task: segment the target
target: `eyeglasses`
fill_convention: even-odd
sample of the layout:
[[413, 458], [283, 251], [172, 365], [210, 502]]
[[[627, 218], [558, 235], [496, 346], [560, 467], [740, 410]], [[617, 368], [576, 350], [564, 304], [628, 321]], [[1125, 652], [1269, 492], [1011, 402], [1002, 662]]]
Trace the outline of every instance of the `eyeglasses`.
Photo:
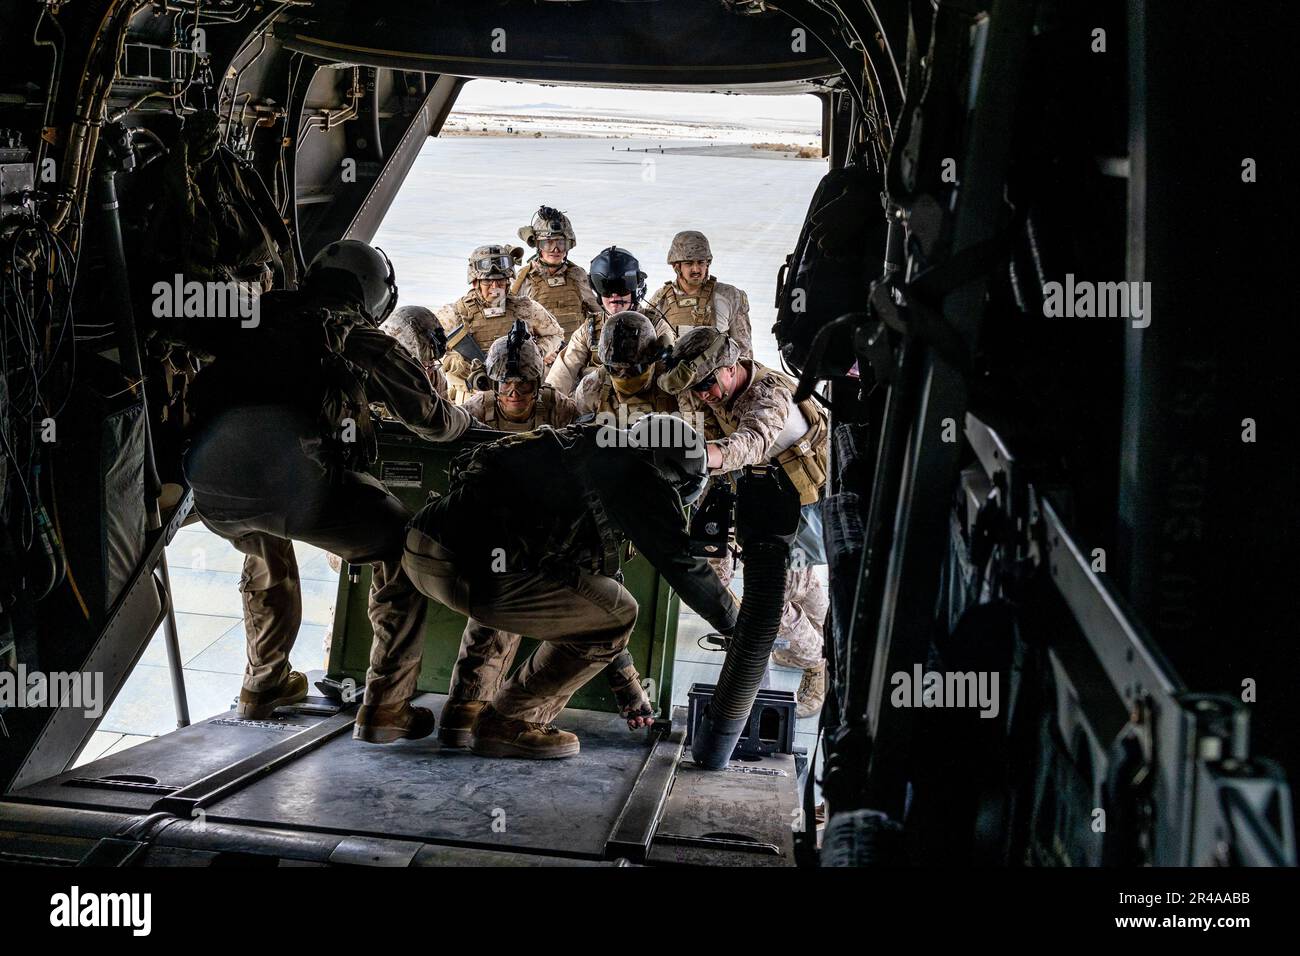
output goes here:
[[567, 251], [567, 239], [563, 237], [547, 237], [539, 240], [537, 244], [538, 248], [544, 251]]
[[718, 382], [716, 372], [708, 374], [710, 375], [690, 386], [690, 390], [696, 392], [706, 392], [713, 388]]
[[497, 384], [497, 389], [498, 393], [522, 397], [526, 397], [535, 393], [537, 389], [537, 384], [533, 381], [511, 380]]

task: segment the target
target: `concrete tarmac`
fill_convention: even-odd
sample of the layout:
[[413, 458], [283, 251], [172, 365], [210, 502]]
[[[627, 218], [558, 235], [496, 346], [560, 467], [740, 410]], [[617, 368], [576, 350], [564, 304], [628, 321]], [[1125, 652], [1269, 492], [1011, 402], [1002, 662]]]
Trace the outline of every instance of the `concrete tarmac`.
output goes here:
[[[777, 272], [798, 238], [809, 201], [827, 166], [825, 159], [772, 161], [772, 154], [735, 155], [730, 149], [711, 154], [707, 142], [682, 140], [516, 139], [496, 137], [452, 137], [427, 141], [373, 241], [394, 260], [402, 304], [419, 304], [434, 308], [465, 293], [467, 256], [478, 244], [519, 242], [516, 232], [543, 203], [567, 212], [579, 239], [571, 258], [585, 268], [599, 251], [614, 243], [629, 250], [640, 259], [650, 292], [672, 277], [665, 258], [672, 235], [683, 229], [697, 229], [708, 235], [714, 255], [713, 274], [749, 293], [756, 357], [763, 363], [779, 367], [772, 329]], [[625, 151], [663, 147], [664, 154]], [[699, 147], [699, 152], [683, 153], [683, 147]]]

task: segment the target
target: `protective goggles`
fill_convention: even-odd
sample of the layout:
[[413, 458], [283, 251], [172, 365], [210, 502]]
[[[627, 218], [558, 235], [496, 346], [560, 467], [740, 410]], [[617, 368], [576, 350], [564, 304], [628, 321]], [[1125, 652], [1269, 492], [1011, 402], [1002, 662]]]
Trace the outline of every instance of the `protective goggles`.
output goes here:
[[513, 268], [514, 262], [513, 258], [508, 255], [500, 255], [480, 258], [474, 261], [473, 265], [478, 272], [485, 273], [495, 270], [499, 270], [508, 272]]
[[537, 247], [544, 251], [567, 251], [568, 245], [568, 240], [563, 236], [543, 237], [537, 241]]
[[526, 397], [533, 394], [537, 391], [537, 382], [530, 380], [509, 380], [498, 384], [496, 388], [497, 393], [514, 395], [522, 397]]
[[650, 366], [651, 363], [611, 363], [606, 366], [608, 372], [612, 377], [622, 379], [628, 379], [637, 377], [644, 373]]

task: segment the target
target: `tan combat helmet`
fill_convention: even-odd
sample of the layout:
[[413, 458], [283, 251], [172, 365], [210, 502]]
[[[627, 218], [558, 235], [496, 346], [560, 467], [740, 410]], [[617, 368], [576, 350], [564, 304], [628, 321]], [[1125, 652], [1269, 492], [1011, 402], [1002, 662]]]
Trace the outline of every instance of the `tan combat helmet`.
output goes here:
[[616, 313], [605, 322], [601, 331], [597, 349], [597, 356], [600, 362], [611, 374], [620, 376], [627, 373], [638, 375], [655, 362], [661, 347], [653, 324], [645, 315], [637, 311], [628, 310]]
[[433, 366], [446, 352], [446, 335], [431, 309], [416, 305], [399, 306], [380, 326], [381, 330], [393, 337], [421, 364], [427, 368]]
[[708, 240], [703, 233], [691, 230], [679, 232], [673, 237], [667, 257], [667, 263], [671, 266], [679, 262], [686, 261], [702, 260], [711, 262], [713, 258]]
[[576, 246], [576, 236], [570, 220], [565, 213], [543, 204], [534, 215], [530, 225], [519, 228], [517, 235], [530, 247], [536, 247], [539, 241], [547, 238], [562, 237], [566, 239], [570, 250]]
[[717, 369], [734, 365], [739, 361], [741, 354], [740, 346], [727, 335], [711, 327], [699, 326], [689, 330], [677, 340], [667, 361], [670, 369], [656, 380], [662, 390], [671, 394], [677, 394], [706, 378]]
[[512, 279], [515, 274], [515, 267], [522, 259], [524, 250], [520, 247], [503, 244], [478, 246], [468, 258], [467, 280], [471, 285], [480, 279], [499, 278]]
[[534, 381], [540, 382], [544, 373], [544, 362], [540, 350], [531, 337], [523, 337], [512, 350], [509, 334], [495, 340], [488, 351], [485, 366], [488, 377], [498, 385], [511, 380]]

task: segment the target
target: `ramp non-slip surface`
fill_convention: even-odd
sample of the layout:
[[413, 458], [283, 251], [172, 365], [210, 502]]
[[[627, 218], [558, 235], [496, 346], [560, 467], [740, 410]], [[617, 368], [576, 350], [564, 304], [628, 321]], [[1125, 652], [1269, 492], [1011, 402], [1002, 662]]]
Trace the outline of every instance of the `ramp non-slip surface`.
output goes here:
[[179, 790], [238, 761], [262, 751], [316, 725], [322, 717], [298, 715], [264, 721], [240, 721], [232, 711], [173, 732], [36, 783], [10, 795], [11, 799], [88, 807], [94, 809], [145, 812], [170, 790]]
[[465, 750], [442, 750], [434, 738], [376, 746], [341, 737], [209, 808], [208, 818], [296, 825], [318, 829], [401, 837], [443, 843], [599, 857], [654, 742], [648, 731], [631, 732], [617, 715], [572, 710], [563, 714], [557, 724], [580, 735], [581, 754], [564, 760], [540, 761], [480, 758]]
[[[631, 732], [615, 714], [567, 710], [556, 723], [581, 737], [581, 754], [564, 760], [542, 761], [479, 758], [466, 750], [442, 750], [435, 737], [383, 745], [365, 744], [344, 733], [203, 809], [208, 820], [412, 839], [444, 844], [600, 858], [656, 739], [647, 731]], [[284, 729], [219, 717], [173, 733], [27, 788], [15, 797], [105, 809], [146, 811], [164, 794], [72, 785], [73, 778], [147, 778], [169, 787], [182, 787], [316, 723], [318, 718], [296, 717], [275, 723], [292, 725]], [[426, 694], [419, 702], [439, 712], [443, 697]]]

